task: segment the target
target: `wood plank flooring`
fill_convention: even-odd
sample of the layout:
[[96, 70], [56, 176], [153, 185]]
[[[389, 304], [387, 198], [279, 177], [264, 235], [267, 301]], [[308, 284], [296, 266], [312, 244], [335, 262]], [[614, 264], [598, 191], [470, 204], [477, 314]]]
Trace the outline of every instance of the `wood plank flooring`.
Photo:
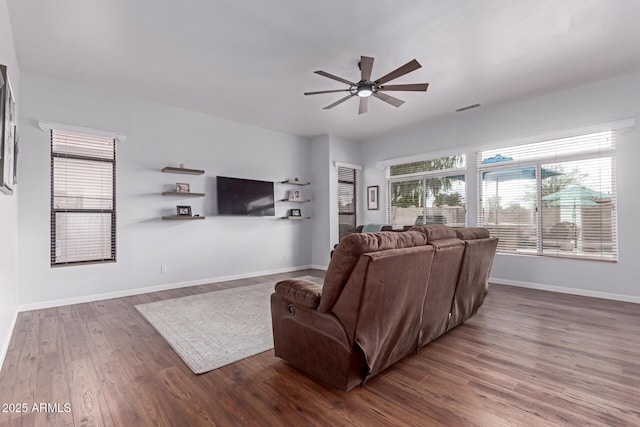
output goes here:
[[[322, 270], [305, 271], [206, 285], [70, 306], [20, 313], [0, 377], [0, 403], [5, 411], [25, 402], [27, 413], [0, 412], [0, 426], [267, 426], [271, 425], [350, 426], [554, 426], [563, 425], [640, 426], [640, 305], [493, 285], [484, 305], [473, 319], [348, 393], [324, 388], [287, 365], [269, 351], [206, 374], [195, 375], [135, 309], [138, 304], [308, 274], [322, 278]], [[53, 404], [41, 412], [33, 412], [33, 403]]]

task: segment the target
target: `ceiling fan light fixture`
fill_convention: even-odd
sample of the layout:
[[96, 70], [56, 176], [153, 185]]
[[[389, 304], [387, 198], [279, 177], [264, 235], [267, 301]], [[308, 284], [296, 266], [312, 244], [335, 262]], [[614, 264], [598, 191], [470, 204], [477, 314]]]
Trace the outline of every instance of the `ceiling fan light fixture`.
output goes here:
[[372, 95], [373, 93], [373, 85], [369, 84], [362, 84], [357, 87], [356, 92], [357, 96], [362, 97], [368, 97]]

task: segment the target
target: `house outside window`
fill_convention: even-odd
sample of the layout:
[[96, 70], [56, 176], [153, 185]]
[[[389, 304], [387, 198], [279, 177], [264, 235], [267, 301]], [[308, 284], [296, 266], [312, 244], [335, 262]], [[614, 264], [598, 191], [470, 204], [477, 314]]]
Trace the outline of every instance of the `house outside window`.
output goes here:
[[492, 235], [499, 238], [498, 252], [516, 254], [535, 255], [616, 261], [618, 255], [617, 238], [615, 167], [615, 131], [606, 131], [478, 152], [478, 165], [479, 201], [478, 224], [488, 228]]
[[407, 226], [427, 224], [446, 224], [454, 227], [466, 225], [466, 187], [465, 183], [466, 165], [466, 159], [464, 154], [460, 154], [394, 165], [388, 167], [387, 186], [388, 205], [387, 222], [395, 229]]
[[115, 204], [116, 174], [116, 162], [115, 139], [58, 130], [51, 130], [51, 266], [75, 265], [79, 264], [112, 262], [116, 261], [116, 208]]

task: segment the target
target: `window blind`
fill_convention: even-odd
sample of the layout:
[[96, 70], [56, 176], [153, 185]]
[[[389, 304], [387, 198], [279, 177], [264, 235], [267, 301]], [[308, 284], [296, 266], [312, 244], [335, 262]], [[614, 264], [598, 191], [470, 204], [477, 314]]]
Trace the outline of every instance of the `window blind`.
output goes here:
[[350, 233], [354, 232], [357, 225], [356, 222], [358, 185], [357, 170], [349, 167], [338, 166], [338, 213], [339, 239]]
[[94, 262], [111, 262], [116, 260], [116, 249], [115, 170], [116, 166], [115, 139], [57, 130], [51, 130], [51, 266], [57, 266]]
[[493, 236], [500, 238], [498, 252], [617, 261], [617, 234], [615, 176], [615, 131], [606, 131], [571, 137], [478, 152], [479, 189], [478, 220], [479, 225], [489, 228]]
[[387, 221], [395, 229], [401, 229], [407, 226], [426, 224], [447, 224], [454, 227], [466, 225], [466, 186], [465, 182], [466, 172], [466, 156], [461, 154], [390, 166], [388, 171], [387, 188], [388, 204]]

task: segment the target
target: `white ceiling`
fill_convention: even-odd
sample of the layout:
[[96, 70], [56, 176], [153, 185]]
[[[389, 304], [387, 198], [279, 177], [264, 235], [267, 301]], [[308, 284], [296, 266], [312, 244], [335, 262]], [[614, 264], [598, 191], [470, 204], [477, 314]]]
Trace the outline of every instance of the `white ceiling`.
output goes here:
[[[385, 131], [452, 112], [456, 108], [476, 103], [488, 106], [640, 70], [640, 0], [266, 0], [225, 1], [201, 0], [169, 1], [165, 0], [8, 0], [20, 68], [289, 133], [308, 136], [329, 133], [358, 141]], [[360, 55], [374, 56], [373, 78], [377, 78], [416, 57], [424, 67], [392, 83], [430, 82], [429, 92], [395, 92], [406, 103], [397, 109], [376, 99], [370, 99], [368, 114], [357, 115], [358, 102], [354, 98], [330, 110], [321, 109], [340, 98], [342, 94], [304, 96], [302, 92], [343, 88], [343, 84], [312, 73], [320, 69], [356, 82], [359, 78], [358, 63]]]

